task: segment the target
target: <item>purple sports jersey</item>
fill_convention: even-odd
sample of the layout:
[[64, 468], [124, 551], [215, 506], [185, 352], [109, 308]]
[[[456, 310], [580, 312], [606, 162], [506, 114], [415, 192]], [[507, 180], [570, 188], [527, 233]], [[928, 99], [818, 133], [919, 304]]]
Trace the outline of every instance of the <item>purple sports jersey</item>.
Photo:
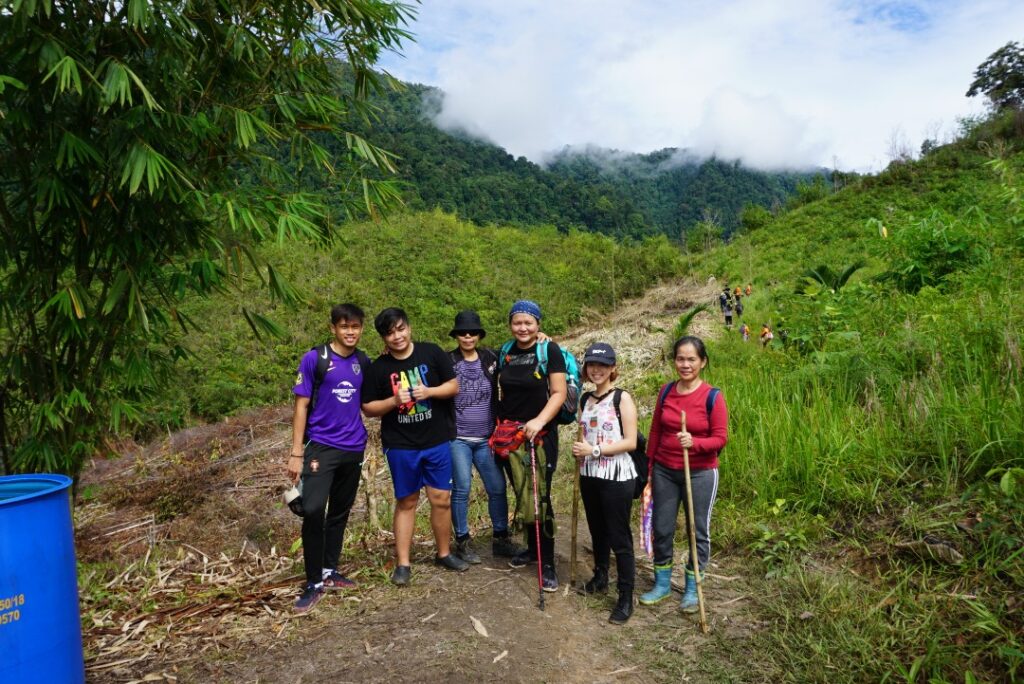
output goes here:
[[[360, 354], [355, 353], [345, 358], [329, 349], [331, 357], [329, 365], [319, 389], [315, 406], [307, 424], [306, 438], [317, 443], [347, 451], [364, 451], [367, 440], [367, 433], [361, 417], [361, 389], [367, 368], [359, 361]], [[318, 354], [323, 351], [323, 347], [316, 347], [302, 357], [293, 391], [296, 396], [311, 397]]]

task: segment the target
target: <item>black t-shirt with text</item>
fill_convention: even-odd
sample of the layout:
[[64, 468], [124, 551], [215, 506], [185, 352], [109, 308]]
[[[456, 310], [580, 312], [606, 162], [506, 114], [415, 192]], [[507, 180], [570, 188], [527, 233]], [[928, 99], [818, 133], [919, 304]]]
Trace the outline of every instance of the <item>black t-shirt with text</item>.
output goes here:
[[[363, 386], [363, 401], [368, 402], [393, 397], [403, 388], [412, 389], [419, 385], [436, 387], [456, 377], [450, 358], [439, 346], [426, 342], [414, 342], [413, 354], [399, 361], [390, 355], [381, 355], [371, 365]], [[452, 420], [450, 399], [426, 399], [411, 402], [387, 413], [381, 419], [381, 441], [384, 448], [413, 449], [427, 449], [452, 439], [451, 430]]]
[[[506, 356], [500, 360], [501, 367], [498, 377], [500, 391], [497, 412], [499, 419], [513, 420], [525, 422], [533, 419], [542, 411], [548, 400], [548, 377], [540, 371], [535, 344], [526, 349], [521, 349], [514, 343]], [[547, 344], [547, 374], [566, 373], [566, 365], [560, 349], [556, 343], [549, 340]]]

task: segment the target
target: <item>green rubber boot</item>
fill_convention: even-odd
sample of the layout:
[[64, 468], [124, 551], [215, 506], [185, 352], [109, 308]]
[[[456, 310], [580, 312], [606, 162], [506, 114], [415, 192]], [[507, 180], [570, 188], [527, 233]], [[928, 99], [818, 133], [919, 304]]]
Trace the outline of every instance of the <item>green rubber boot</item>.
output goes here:
[[679, 607], [682, 612], [689, 613], [697, 612], [698, 608], [698, 598], [696, 580], [694, 573], [690, 570], [686, 570], [686, 579], [684, 591]]
[[640, 596], [639, 603], [646, 605], [653, 605], [659, 602], [671, 594], [671, 579], [672, 565], [665, 566], [655, 566], [655, 580], [654, 587], [649, 591]]

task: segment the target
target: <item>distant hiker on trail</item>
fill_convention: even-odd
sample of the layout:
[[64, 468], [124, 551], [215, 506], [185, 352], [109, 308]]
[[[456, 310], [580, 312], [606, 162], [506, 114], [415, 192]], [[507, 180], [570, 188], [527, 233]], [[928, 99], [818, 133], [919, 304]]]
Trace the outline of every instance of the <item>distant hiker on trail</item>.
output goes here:
[[744, 342], [746, 342], [749, 340], [749, 336], [750, 330], [748, 325], [744, 322], [739, 326], [739, 331]]
[[290, 504], [303, 515], [301, 535], [306, 576], [304, 589], [293, 609], [300, 613], [309, 612], [319, 601], [326, 590], [352, 587], [356, 584], [337, 570], [349, 514], [357, 493], [367, 436], [360, 412], [360, 392], [370, 364], [369, 358], [357, 348], [363, 329], [364, 312], [354, 304], [341, 304], [332, 308], [330, 315], [331, 341], [307, 352], [301, 359], [293, 392], [295, 396], [292, 431], [292, 443], [286, 467], [287, 475], [293, 483], [301, 482], [301, 497]]
[[396, 502], [394, 516], [396, 566], [391, 576], [392, 584], [406, 586], [411, 580], [411, 548], [420, 489], [425, 487], [431, 508], [430, 519], [437, 551], [434, 563], [449, 570], [466, 571], [470, 565], [450, 552], [452, 465], [450, 447], [452, 433], [451, 400], [460, 389], [450, 358], [438, 345], [426, 342], [414, 342], [407, 315], [401, 308], [386, 308], [377, 315], [374, 325], [388, 349], [372, 365], [364, 387], [363, 410], [367, 416], [381, 416], [381, 441], [391, 474]]
[[583, 361], [583, 378], [595, 384], [595, 391], [582, 395], [580, 411], [580, 439], [572, 444], [572, 452], [580, 469], [580, 491], [592, 540], [594, 560], [594, 575], [581, 589], [583, 594], [604, 593], [608, 589], [610, 552], [615, 552], [618, 599], [608, 621], [614, 624], [623, 624], [632, 616], [635, 569], [634, 547], [630, 523], [637, 473], [630, 453], [637, 445], [637, 410], [631, 394], [613, 387], [618, 375], [615, 350], [609, 344], [595, 343], [586, 350]]
[[737, 318], [742, 317], [743, 311], [742, 299], [740, 294], [735, 295], [735, 313]]
[[724, 320], [726, 327], [731, 327], [733, 314], [732, 300], [727, 286], [719, 296], [719, 305], [724, 316]]
[[[540, 342], [541, 309], [534, 301], [520, 299], [511, 307], [508, 320], [513, 339], [503, 345], [499, 359], [497, 425], [490, 444], [498, 456], [509, 458], [518, 509], [525, 524], [527, 549], [510, 559], [509, 565], [514, 568], [524, 567], [541, 559], [543, 591], [554, 592], [558, 587], [554, 551], [555, 524], [550, 498], [550, 487], [558, 456], [558, 436], [556, 419], [567, 397], [567, 365], [560, 348], [554, 341]], [[540, 548], [537, 547], [537, 522], [534, 511], [531, 465], [531, 444], [540, 445], [535, 450], [538, 498], [540, 514]]]
[[[653, 589], [640, 597], [640, 603], [651, 606], [670, 595], [673, 558], [673, 541], [680, 502], [686, 502], [683, 450], [689, 450], [698, 562], [703, 574], [710, 557], [710, 518], [718, 487], [718, 453], [726, 445], [728, 415], [724, 398], [719, 391], [702, 381], [700, 374], [709, 362], [705, 346], [699, 337], [684, 336], [674, 344], [674, 363], [679, 379], [662, 387], [655, 406], [647, 453], [653, 464], [652, 478], [653, 500], [653, 536], [655, 581]], [[687, 565], [686, 584], [679, 608], [685, 612], [696, 612], [698, 603], [692, 557]], [[685, 427], [680, 413], [685, 412]]]
[[752, 284], [748, 283], [745, 289], [745, 295], [749, 297], [751, 295], [752, 291]]
[[759, 336], [762, 347], [765, 348], [768, 346], [774, 337], [771, 329], [768, 323], [763, 323]]
[[742, 286], [737, 285], [734, 290], [733, 292], [733, 296], [738, 300], [741, 295], [742, 295], [743, 291], [741, 287]]
[[523, 551], [510, 540], [508, 525], [507, 486], [503, 467], [495, 459], [488, 442], [494, 430], [498, 393], [496, 384], [498, 365], [497, 352], [478, 345], [486, 334], [476, 311], [466, 310], [457, 314], [450, 334], [459, 345], [449, 352], [459, 384], [459, 391], [454, 400], [456, 435], [451, 444], [453, 478], [451, 508], [456, 543], [453, 553], [468, 563], [480, 563], [481, 559], [472, 547], [468, 523], [468, 507], [474, 464], [485, 488], [492, 527], [492, 556], [511, 557]]

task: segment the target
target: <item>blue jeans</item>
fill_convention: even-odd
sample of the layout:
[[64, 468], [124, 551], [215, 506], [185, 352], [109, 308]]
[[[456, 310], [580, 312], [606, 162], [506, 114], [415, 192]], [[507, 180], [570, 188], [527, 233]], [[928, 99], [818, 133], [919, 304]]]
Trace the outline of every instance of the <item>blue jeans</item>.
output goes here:
[[508, 509], [505, 476], [495, 459], [486, 440], [475, 442], [459, 439], [451, 441], [452, 483], [451, 508], [453, 528], [456, 536], [464, 536], [469, 533], [468, 520], [468, 508], [472, 474], [472, 465], [476, 466], [488, 497], [488, 508], [494, 533], [505, 533], [508, 529]]

